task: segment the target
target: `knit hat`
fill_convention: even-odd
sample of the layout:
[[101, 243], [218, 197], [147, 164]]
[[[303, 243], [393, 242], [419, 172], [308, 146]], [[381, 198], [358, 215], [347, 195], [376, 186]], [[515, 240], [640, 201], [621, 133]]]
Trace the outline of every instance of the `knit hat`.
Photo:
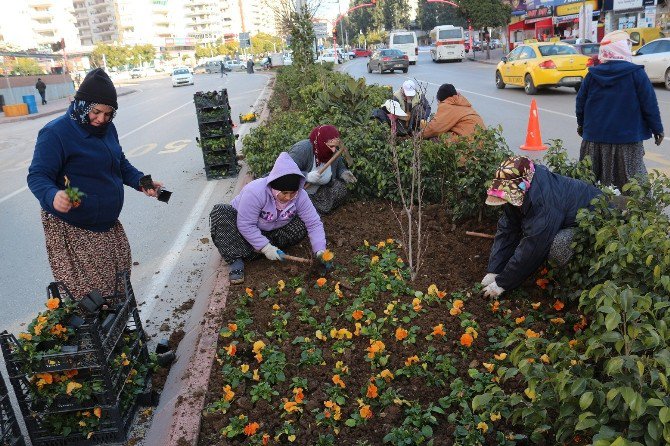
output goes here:
[[301, 180], [304, 178], [302, 175], [296, 174], [288, 174], [279, 177], [269, 183], [270, 187], [275, 190], [285, 192], [289, 191], [293, 192], [297, 191], [300, 187]]
[[504, 161], [496, 171], [494, 180], [487, 192], [486, 204], [495, 206], [507, 203], [517, 206], [522, 206], [525, 195], [530, 188], [535, 169], [534, 163], [528, 158], [520, 156], [511, 157]]
[[333, 151], [325, 144], [329, 141], [340, 137], [340, 133], [336, 127], [331, 125], [322, 125], [314, 128], [309, 135], [309, 139], [311, 142], [313, 147], [313, 151], [319, 164], [327, 162], [333, 155]]
[[438, 89], [436, 97], [439, 102], [443, 101], [449, 97], [454, 96], [458, 94], [455, 88], [452, 84], [442, 84]]
[[75, 95], [75, 99], [111, 106], [116, 110], [118, 107], [116, 90], [112, 81], [105, 71], [100, 68], [96, 68], [88, 73], [84, 79]]

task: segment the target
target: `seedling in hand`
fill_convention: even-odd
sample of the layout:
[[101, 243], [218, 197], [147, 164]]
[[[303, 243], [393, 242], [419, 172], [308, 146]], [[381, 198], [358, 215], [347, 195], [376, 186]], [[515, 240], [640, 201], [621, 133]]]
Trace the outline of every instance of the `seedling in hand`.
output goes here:
[[77, 208], [81, 203], [81, 199], [87, 195], [75, 187], [71, 187], [69, 178], [66, 176], [64, 176], [66, 189], [65, 190], [66, 194], [68, 197], [73, 208]]

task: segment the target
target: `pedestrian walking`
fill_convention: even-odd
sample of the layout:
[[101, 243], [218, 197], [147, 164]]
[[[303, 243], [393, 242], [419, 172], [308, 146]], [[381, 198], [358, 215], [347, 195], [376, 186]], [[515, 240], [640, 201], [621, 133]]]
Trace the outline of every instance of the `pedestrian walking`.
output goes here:
[[603, 193], [599, 189], [582, 181], [552, 173], [547, 167], [535, 164], [528, 158], [519, 156], [506, 159], [497, 170], [491, 186], [487, 192], [486, 205], [503, 205], [503, 214], [499, 220], [488, 264], [487, 273], [481, 282], [485, 287], [484, 292], [487, 297], [497, 297], [505, 291], [517, 288], [549, 258], [564, 266], [572, 255], [571, 247], [578, 210], [589, 206], [592, 199]]
[[[66, 113], [45, 125], [39, 132], [27, 179], [30, 190], [39, 201], [48, 257], [55, 280], [64, 283], [76, 298], [81, 298], [95, 288], [107, 296], [114, 291], [116, 274], [125, 271], [130, 272], [132, 264], [130, 246], [123, 227], [118, 218], [123, 206], [125, 184], [152, 197], [156, 196], [156, 190], [144, 190], [140, 185], [140, 179], [144, 174], [131, 165], [124, 155], [113, 120], [118, 108], [116, 89], [108, 75], [101, 69], [95, 69], [85, 77]], [[80, 202], [72, 201], [66, 191], [67, 182], [85, 194]], [[162, 186], [160, 182], [153, 182], [155, 188]]]
[[477, 127], [485, 128], [485, 124], [480, 116], [465, 97], [458, 93], [452, 84], [444, 84], [439, 87], [436, 98], [438, 102], [438, 107], [435, 115], [426, 126], [421, 133], [422, 138], [431, 138], [446, 134], [451, 138], [457, 138], [463, 136], [469, 136], [473, 134]]
[[220, 61], [219, 64], [220, 64], [221, 78], [225, 75], [227, 76], [227, 74], [225, 72], [225, 65], [224, 61]]
[[656, 144], [660, 145], [664, 137], [659, 108], [655, 92], [643, 66], [632, 63], [631, 44], [628, 33], [624, 31], [614, 31], [603, 38], [599, 51], [600, 64], [590, 68], [579, 89], [576, 100], [577, 132], [583, 139], [580, 151], [580, 159], [590, 156], [593, 163], [593, 170], [598, 181], [605, 185], [612, 185], [620, 189], [634, 176], [646, 176], [647, 172], [643, 159], [644, 153], [643, 141], [653, 136]]
[[42, 80], [41, 78], [38, 78], [35, 87], [38, 91], [41, 97], [42, 105], [46, 105], [47, 104], [46, 97], [46, 85]]
[[288, 153], [296, 164], [308, 183], [306, 190], [308, 195], [318, 212], [323, 215], [331, 212], [344, 203], [348, 195], [347, 184], [355, 184], [357, 180], [351, 171], [347, 169], [341, 156], [325, 169], [324, 173], [318, 173], [323, 165], [329, 161], [340, 146], [340, 134], [337, 128], [331, 125], [321, 125], [313, 129], [307, 139], [295, 143], [290, 149]]
[[247, 60], [246, 67], [246, 69], [248, 74], [253, 74], [254, 72], [254, 63], [251, 57]]
[[236, 284], [244, 282], [244, 264], [263, 255], [270, 261], [282, 261], [284, 257], [284, 250], [298, 243], [308, 235], [313, 252], [320, 259], [326, 248], [326, 238], [323, 223], [304, 189], [305, 178], [289, 154], [282, 152], [277, 159], [271, 172], [267, 177], [257, 179], [246, 185], [230, 204], [217, 204], [210, 213], [210, 228], [213, 242], [230, 268], [229, 274], [230, 282]]

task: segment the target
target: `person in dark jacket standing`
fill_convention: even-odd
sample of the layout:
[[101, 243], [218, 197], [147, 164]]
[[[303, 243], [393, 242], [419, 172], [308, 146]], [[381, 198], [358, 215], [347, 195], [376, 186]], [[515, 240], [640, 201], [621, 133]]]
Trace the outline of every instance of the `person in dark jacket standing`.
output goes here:
[[[86, 76], [75, 95], [74, 100], [65, 114], [45, 125], [39, 132], [27, 179], [29, 188], [40, 203], [48, 257], [55, 280], [64, 283], [77, 299], [96, 289], [108, 296], [114, 291], [116, 274], [125, 271], [130, 272], [132, 263], [130, 247], [123, 227], [118, 219], [123, 205], [125, 184], [152, 197], [156, 197], [156, 191], [141, 189], [140, 179], [144, 174], [131, 165], [123, 153], [115, 127], [112, 121], [118, 108], [116, 90], [109, 76], [101, 69], [95, 69]], [[78, 204], [71, 202], [66, 192], [66, 178], [85, 195]], [[154, 182], [154, 187], [161, 187], [162, 183]]]
[[599, 189], [582, 181], [552, 173], [547, 167], [535, 164], [527, 157], [512, 157], [502, 163], [497, 172], [487, 195], [486, 205], [503, 205], [503, 214], [500, 219], [488, 263], [487, 273], [481, 283], [485, 286], [484, 293], [486, 297], [497, 297], [505, 291], [517, 288], [540, 267], [548, 257], [557, 259], [561, 263], [566, 263], [570, 256], [570, 244], [572, 240], [572, 232], [569, 228], [575, 226], [577, 213], [579, 209], [588, 207], [592, 199], [603, 193]]
[[254, 63], [251, 57], [247, 60], [246, 67], [248, 75], [249, 74], [253, 74], [254, 72]]
[[42, 102], [42, 106], [43, 105], [47, 104], [46, 97], [45, 99], [46, 91], [46, 85], [42, 80], [41, 78], [38, 78], [35, 88], [37, 89], [41, 97]]
[[314, 128], [311, 132], [308, 139], [297, 142], [290, 148], [288, 153], [295, 162], [307, 181], [306, 190], [315, 207], [320, 214], [328, 214], [345, 202], [347, 195], [346, 184], [354, 184], [357, 180], [351, 171], [347, 169], [341, 156], [335, 161], [322, 173], [318, 174], [323, 164], [328, 162], [340, 146], [340, 134], [337, 128], [331, 125], [322, 125]]
[[647, 174], [643, 159], [644, 153], [643, 141], [653, 136], [656, 144], [660, 145], [664, 137], [658, 102], [652, 85], [642, 66], [632, 63], [629, 35], [624, 31], [615, 31], [606, 35], [601, 42], [598, 59], [603, 63], [590, 69], [579, 90], [576, 100], [577, 132], [583, 139], [580, 151], [580, 160], [589, 155], [593, 162], [593, 169], [597, 180], [606, 185], [612, 185], [620, 189], [634, 176]]

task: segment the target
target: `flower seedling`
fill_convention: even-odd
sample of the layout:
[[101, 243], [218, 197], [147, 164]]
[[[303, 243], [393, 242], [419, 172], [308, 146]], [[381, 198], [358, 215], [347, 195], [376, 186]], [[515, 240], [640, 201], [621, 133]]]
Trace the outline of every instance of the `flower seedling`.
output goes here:
[[64, 176], [65, 187], [65, 191], [68, 198], [73, 208], [78, 208], [81, 204], [82, 198], [86, 196], [86, 194], [82, 192], [76, 187], [72, 187], [69, 178], [66, 176]]

